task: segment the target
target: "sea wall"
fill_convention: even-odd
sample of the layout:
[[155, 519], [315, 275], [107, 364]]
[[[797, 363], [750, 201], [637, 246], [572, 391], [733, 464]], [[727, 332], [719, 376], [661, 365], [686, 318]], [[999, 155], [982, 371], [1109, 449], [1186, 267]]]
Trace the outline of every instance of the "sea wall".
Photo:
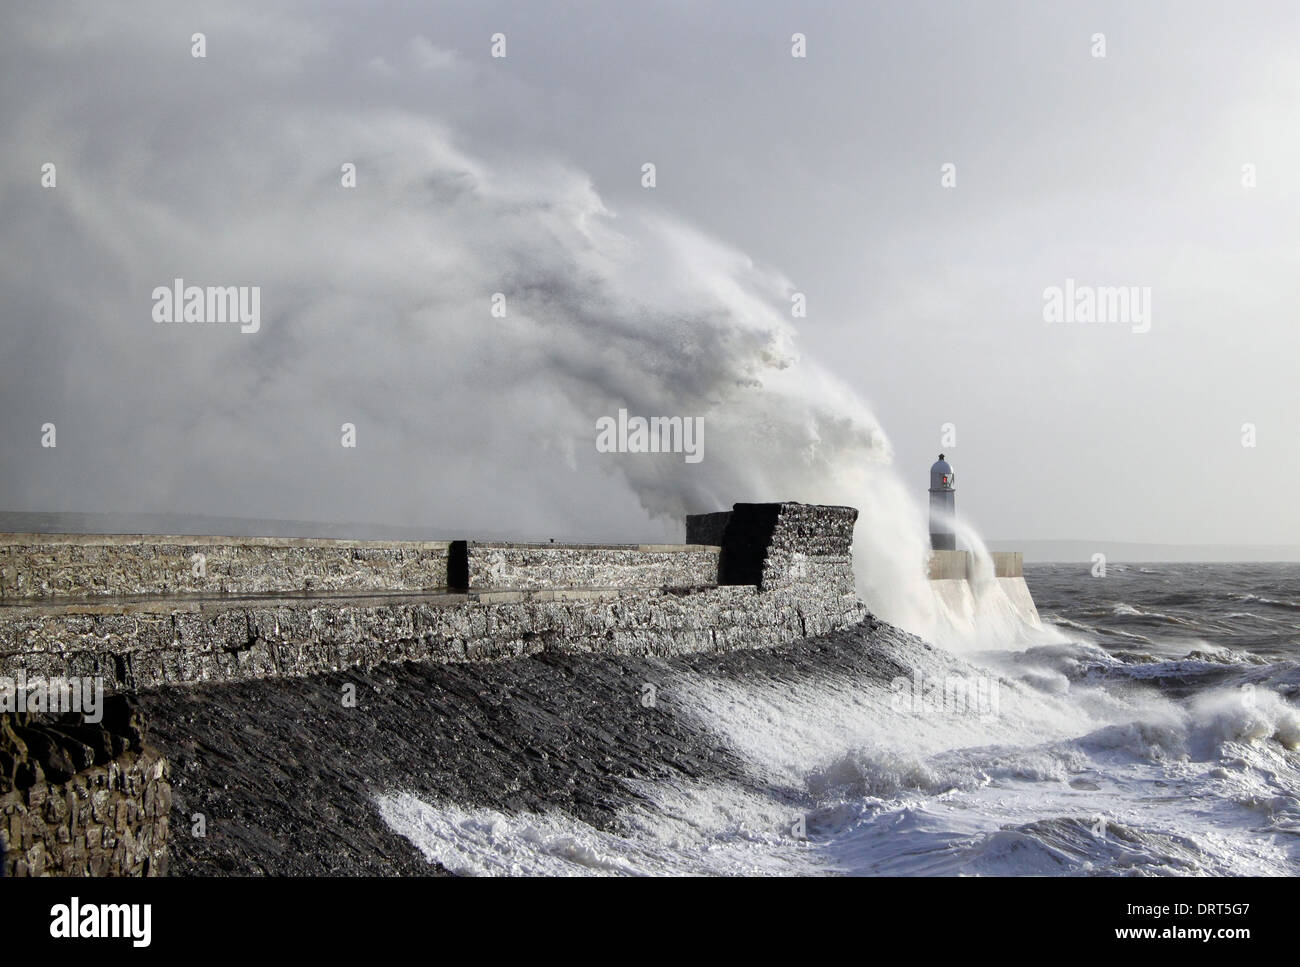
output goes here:
[[[970, 552], [962, 550], [935, 550], [928, 565], [932, 592], [952, 622], [974, 628], [981, 623], [980, 616], [984, 614], [986, 625], [989, 611], [1030, 627], [1041, 625], [1040, 617], [1023, 574], [1023, 554], [1019, 552], [991, 552], [993, 574], [979, 574], [976, 557]], [[990, 591], [997, 600], [987, 601]]]
[[[454, 662], [493, 660], [549, 652], [660, 656], [775, 646], [858, 623], [868, 614], [854, 592], [850, 547], [856, 511], [851, 508], [782, 503], [736, 505], [717, 533], [720, 545], [517, 545], [453, 542], [407, 546], [399, 543], [293, 542], [304, 576], [284, 557], [286, 542], [253, 543], [251, 555], [242, 555], [244, 541], [206, 538], [151, 548], [148, 538], [52, 540], [48, 551], [37, 538], [0, 539], [10, 550], [9, 562], [61, 560], [68, 569], [41, 584], [44, 595], [16, 595], [0, 607], [0, 677], [43, 679], [94, 677], [110, 691], [317, 674], [399, 661]], [[225, 549], [218, 559], [245, 565], [221, 570], [229, 582], [239, 573], [238, 593], [175, 595], [156, 592], [192, 548]], [[62, 588], [132, 588], [123, 582], [130, 573], [144, 573], [146, 589], [76, 598]], [[400, 576], [410, 563], [407, 581], [427, 581], [443, 567], [440, 588], [408, 593]], [[395, 573], [397, 588], [363, 594], [351, 593], [354, 583], [369, 588]], [[75, 565], [67, 547], [104, 551]], [[355, 561], [362, 576], [349, 577], [347, 561]], [[306, 576], [334, 583], [306, 587]], [[19, 580], [14, 587], [33, 591], [37, 585]], [[35, 573], [24, 563], [18, 573]]]
[[[648, 777], [739, 785], [753, 779], [751, 766], [730, 753], [690, 707], [682, 684], [704, 677], [793, 684], [833, 675], [891, 681], [913, 670], [897, 656], [913, 647], [908, 635], [872, 620], [854, 590], [851, 545], [857, 514], [851, 507], [753, 503], [687, 518], [685, 545], [593, 545], [0, 535], [5, 596], [0, 601], [0, 679], [100, 678], [107, 692], [103, 721], [94, 727], [75, 715], [0, 713], [0, 870], [7, 875], [415, 874], [437, 870], [383, 821], [375, 796], [393, 791], [512, 814], [560, 809], [598, 828], [615, 826]], [[967, 557], [940, 559], [936, 584], [971, 596]], [[998, 583], [1023, 581], [1015, 555], [994, 559]], [[202, 578], [193, 571], [194, 554], [205, 555]], [[196, 815], [206, 823], [204, 835], [191, 834]], [[151, 720], [147, 736], [135, 703]]]
[[138, 689], [162, 685], [306, 675], [395, 661], [476, 661], [520, 657], [545, 651], [667, 655], [745, 647], [769, 647], [858, 622], [867, 615], [864, 607], [849, 595], [808, 598], [790, 591], [763, 593], [754, 587], [741, 586], [683, 590], [491, 592], [429, 600], [275, 602], [197, 602], [183, 609], [84, 614], [77, 609], [10, 617], [0, 625], [0, 676], [36, 678], [102, 677], [106, 689]]
[[83, 597], [176, 594], [244, 594], [289, 592], [421, 591], [448, 587], [449, 542], [348, 541], [326, 539], [16, 534], [0, 536], [0, 600], [54, 600]]
[[[151, 690], [139, 698], [150, 719], [150, 739], [174, 764], [170, 875], [419, 876], [462, 869], [438, 864], [391, 823], [384, 801], [411, 796], [430, 805], [425, 816], [483, 832], [481, 869], [509, 870], [491, 860], [500, 847], [517, 842], [521, 859], [549, 854], [573, 872], [590, 862], [600, 872], [667, 871], [628, 854], [630, 865], [610, 866], [608, 843], [629, 835], [628, 823], [666, 810], [670, 824], [677, 813], [662, 797], [718, 788], [750, 801], [774, 795], [770, 778], [743, 753], [744, 742], [729, 741], [716, 731], [717, 719], [699, 707], [711, 695], [742, 701], [750, 693], [759, 711], [773, 712], [765, 694], [815, 692], [874, 681], [887, 692], [893, 679], [913, 676], [913, 655], [924, 646], [888, 625], [867, 623], [780, 647], [660, 657], [560, 654], [519, 661], [394, 664], [330, 675]], [[650, 850], [703, 856], [718, 845], [718, 833], [706, 823], [688, 826]], [[806, 808], [803, 799], [776, 792], [788, 804], [788, 819], [777, 801], [770, 833], [788, 832]], [[568, 837], [547, 832], [572, 828], [580, 845], [597, 842], [594, 852], [564, 849]], [[206, 837], [189, 835], [195, 813], [207, 817]], [[356, 708], [340, 703], [341, 688], [356, 691]]]
[[850, 507], [790, 504], [739, 504], [730, 512], [687, 516], [687, 542], [716, 539], [721, 546], [719, 581], [724, 584], [752, 584], [764, 590], [797, 588], [811, 594], [826, 592], [841, 596], [854, 593], [851, 547], [857, 511]]
[[[469, 542], [362, 542], [323, 540], [54, 535], [0, 535], [0, 689], [90, 679], [110, 693], [102, 721], [92, 726], [81, 713], [0, 712], [0, 871], [7, 875], [161, 875], [168, 869], [172, 790], [166, 759], [146, 742], [131, 696], [150, 696], [158, 708], [206, 706], [195, 686], [220, 683], [223, 693], [260, 681], [292, 704], [333, 673], [346, 673], [354, 689], [382, 669], [491, 666], [498, 660], [550, 653], [552, 663], [602, 654], [612, 661], [772, 648], [860, 624], [868, 613], [854, 593], [849, 549], [856, 510], [787, 504], [741, 505], [717, 518], [716, 545], [542, 545]], [[181, 739], [191, 715], [173, 711], [162, 724], [186, 762], [197, 753]], [[240, 871], [265, 870], [261, 856], [277, 839], [269, 829]], [[397, 736], [419, 724], [392, 720], [388, 729]], [[222, 850], [241, 838], [231, 829]]]
[[[953, 579], [958, 580], [968, 580], [976, 576], [975, 570], [977, 562], [971, 552], [963, 550], [938, 550], [930, 552], [929, 575], [931, 580]], [[1023, 552], [1014, 552], [990, 552], [993, 566], [993, 576], [1000, 578], [1023, 578]]]
[[[719, 547], [694, 545], [613, 545], [525, 544], [466, 542], [467, 589], [622, 588], [694, 588], [712, 586], [718, 584]], [[458, 542], [452, 551], [456, 555], [462, 553]]]

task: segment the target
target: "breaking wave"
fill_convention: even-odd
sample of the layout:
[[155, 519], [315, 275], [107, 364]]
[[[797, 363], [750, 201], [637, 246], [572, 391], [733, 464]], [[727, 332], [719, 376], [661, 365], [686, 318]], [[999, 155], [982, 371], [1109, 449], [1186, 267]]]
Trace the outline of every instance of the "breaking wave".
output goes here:
[[465, 814], [454, 806], [390, 799], [384, 809], [390, 823], [443, 865], [468, 872], [683, 873], [962, 875], [1293, 875], [1300, 870], [1300, 662], [1267, 660], [1247, 649], [1202, 641], [1178, 658], [1120, 653], [1063, 622], [1042, 643], [956, 655], [908, 635], [862, 640], [887, 664], [921, 680], [997, 681], [996, 707], [951, 709], [915, 701], [897, 677], [807, 675], [795, 681], [738, 681], [719, 676], [683, 675], [669, 686], [687, 715], [748, 764], [751, 781], [741, 784], [638, 782], [635, 806], [621, 811], [611, 828], [598, 830], [562, 816]]

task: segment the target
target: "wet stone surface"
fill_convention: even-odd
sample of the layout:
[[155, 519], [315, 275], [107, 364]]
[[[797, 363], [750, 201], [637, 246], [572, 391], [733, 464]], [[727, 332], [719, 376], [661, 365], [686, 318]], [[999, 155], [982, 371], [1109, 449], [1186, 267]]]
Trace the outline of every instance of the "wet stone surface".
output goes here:
[[[624, 780], [700, 779], [760, 785], [762, 781], [675, 699], [671, 684], [686, 675], [779, 685], [824, 676], [892, 678], [907, 673], [876, 646], [903, 633], [870, 621], [856, 627], [776, 648], [658, 658], [546, 653], [488, 664], [391, 664], [365, 672], [341, 672], [301, 679], [168, 688], [141, 694], [140, 703], [151, 723], [150, 738], [171, 764], [173, 801], [171, 874], [372, 874], [417, 875], [441, 872], [384, 823], [374, 803], [378, 793], [412, 792], [428, 802], [512, 812], [557, 810], [602, 829], [638, 796]], [[645, 683], [657, 686], [654, 708], [640, 701]], [[193, 837], [194, 813], [205, 816], [206, 837]], [[345, 686], [355, 685], [356, 707], [344, 705]]]

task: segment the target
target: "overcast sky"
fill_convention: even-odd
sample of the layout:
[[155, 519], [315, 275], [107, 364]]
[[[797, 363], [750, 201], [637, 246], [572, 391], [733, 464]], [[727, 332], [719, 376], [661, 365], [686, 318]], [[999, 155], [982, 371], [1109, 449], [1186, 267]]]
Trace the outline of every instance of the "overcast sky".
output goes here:
[[[467, 537], [478, 527], [579, 537], [680, 538], [676, 515], [748, 499], [849, 499], [891, 512], [897, 482], [923, 500], [929, 464], [942, 448], [958, 472], [958, 511], [989, 537], [1263, 544], [1300, 541], [1297, 362], [1300, 358], [1300, 7], [1294, 3], [556, 3], [553, 2], [8, 4], [0, 28], [0, 509], [193, 513], [445, 526]], [[151, 291], [178, 276], [191, 285], [260, 285], [261, 328], [154, 323]], [[594, 422], [618, 411], [705, 419], [704, 457], [596, 453]], [[1044, 322], [1044, 288], [1077, 285], [1150, 287], [1150, 326]], [[341, 447], [342, 423], [357, 426], [357, 447]], [[807, 318], [791, 317], [793, 293], [806, 294]], [[357, 187], [340, 185], [342, 164], [357, 165]], [[506, 294], [506, 318], [489, 313], [492, 293]], [[807, 57], [790, 56], [793, 33], [805, 34]], [[43, 424], [56, 424], [57, 447], [42, 447]], [[192, 57], [193, 33], [205, 34], [206, 58]], [[43, 164], [56, 165], [56, 187], [41, 186]], [[494, 33], [506, 35], [506, 57], [491, 56]], [[644, 163], [656, 165], [657, 186], [642, 187]], [[942, 424], [955, 424], [956, 445], [941, 445]]]

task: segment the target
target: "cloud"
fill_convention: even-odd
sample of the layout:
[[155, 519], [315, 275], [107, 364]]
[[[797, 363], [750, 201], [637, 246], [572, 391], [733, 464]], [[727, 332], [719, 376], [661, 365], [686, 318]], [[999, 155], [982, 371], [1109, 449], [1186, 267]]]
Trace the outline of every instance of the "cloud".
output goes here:
[[421, 71], [435, 71], [452, 69], [460, 63], [460, 58], [456, 51], [439, 47], [435, 45], [427, 38], [422, 35], [415, 35], [410, 42], [410, 49], [417, 69]]
[[[57, 190], [43, 193], [14, 170], [2, 189], [17, 199], [9, 236], [58, 244], [65, 257], [38, 263], [7, 258], [0, 274], [19, 304], [33, 306], [32, 333], [54, 339], [55, 393], [49, 366], [15, 374], [2, 393], [22, 402], [5, 421], [14, 435], [41, 412], [56, 411], [66, 472], [56, 475], [37, 450], [5, 467], [6, 485], [46, 509], [177, 510], [257, 516], [420, 523], [578, 537], [680, 535], [682, 515], [752, 499], [834, 500], [861, 506], [890, 472], [885, 435], [861, 399], [796, 352], [788, 278], [650, 204], [611, 210], [585, 173], [551, 158], [491, 159], [466, 151], [450, 129], [418, 112], [324, 107], [312, 94], [282, 88], [252, 104], [251, 83], [128, 143], [114, 125], [91, 130]], [[151, 322], [150, 292], [178, 277], [193, 285], [260, 285], [262, 317], [259, 333]], [[633, 415], [704, 419], [704, 460], [694, 465], [677, 454], [597, 453], [596, 420], [622, 409]], [[65, 144], [70, 132], [35, 103], [17, 107], [19, 129], [45, 124], [51, 142]], [[357, 449], [339, 446], [343, 422], [357, 426]], [[341, 184], [342, 165], [356, 165], [356, 188]], [[497, 292], [506, 298], [504, 319], [490, 311]], [[909, 512], [892, 498], [877, 508]]]

